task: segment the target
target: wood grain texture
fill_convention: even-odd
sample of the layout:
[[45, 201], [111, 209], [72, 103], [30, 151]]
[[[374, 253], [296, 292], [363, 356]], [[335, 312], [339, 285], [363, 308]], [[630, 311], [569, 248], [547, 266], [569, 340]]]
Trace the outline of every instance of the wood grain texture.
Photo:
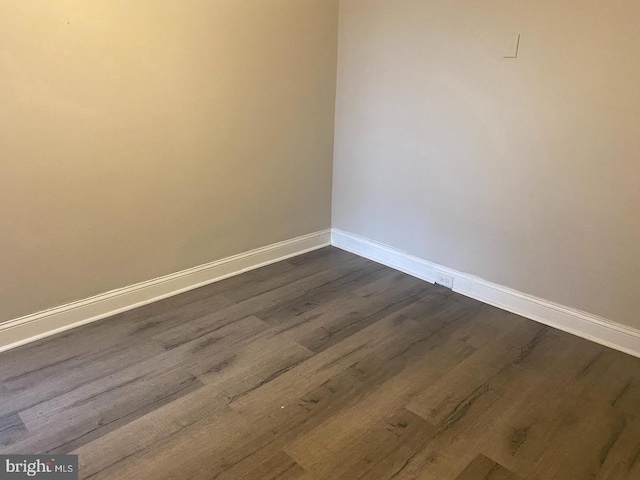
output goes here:
[[465, 469], [455, 480], [519, 480], [519, 477], [489, 458], [481, 454], [479, 454]]
[[97, 322], [0, 355], [0, 453], [74, 452], [79, 455], [81, 478], [102, 479], [442, 479], [640, 479], [640, 360], [491, 307], [334, 248], [325, 248]]

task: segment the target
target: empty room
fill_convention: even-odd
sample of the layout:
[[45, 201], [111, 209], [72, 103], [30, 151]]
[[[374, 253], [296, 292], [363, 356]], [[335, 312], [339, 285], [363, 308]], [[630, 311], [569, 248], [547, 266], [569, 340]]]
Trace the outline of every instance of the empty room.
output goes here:
[[0, 5], [0, 479], [249, 480], [415, 479], [420, 480], [640, 480], [640, 2], [633, 0], [1, 0]]

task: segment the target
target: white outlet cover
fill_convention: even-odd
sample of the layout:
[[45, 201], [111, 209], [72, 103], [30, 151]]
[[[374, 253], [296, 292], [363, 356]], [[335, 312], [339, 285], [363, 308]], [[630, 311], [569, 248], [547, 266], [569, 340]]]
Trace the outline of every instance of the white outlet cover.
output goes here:
[[436, 284], [449, 288], [453, 288], [453, 283], [454, 277], [441, 272], [437, 272], [436, 279]]

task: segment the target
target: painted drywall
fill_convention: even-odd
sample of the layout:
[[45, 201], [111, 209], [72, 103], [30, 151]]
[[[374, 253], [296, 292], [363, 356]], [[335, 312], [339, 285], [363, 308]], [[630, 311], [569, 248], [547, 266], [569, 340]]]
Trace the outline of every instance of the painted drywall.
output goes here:
[[[333, 227], [381, 242], [433, 262], [539, 297], [640, 329], [640, 79], [640, 3], [635, 0], [500, 1], [420, 0], [341, 0], [340, 17], [334, 170]], [[522, 35], [517, 59], [502, 58], [514, 34]]]
[[329, 227], [337, 44], [338, 0], [155, 0], [41, 1], [3, 0], [0, 4], [0, 322]]

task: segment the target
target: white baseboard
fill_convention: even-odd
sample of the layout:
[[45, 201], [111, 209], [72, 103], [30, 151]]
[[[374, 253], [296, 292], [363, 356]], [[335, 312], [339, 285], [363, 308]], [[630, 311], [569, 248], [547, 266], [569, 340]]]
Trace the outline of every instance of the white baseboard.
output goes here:
[[276, 262], [330, 245], [331, 231], [328, 229], [264, 247], [175, 273], [98, 295], [92, 297], [12, 320], [0, 324], [0, 352], [101, 319], [236, 275]]
[[0, 324], [0, 352], [7, 350], [150, 303], [273, 263], [324, 247], [330, 244], [432, 283], [435, 282], [437, 271], [454, 277], [453, 290], [464, 295], [609, 347], [640, 357], [640, 331], [591, 314], [550, 302], [425, 260], [372, 240], [335, 229], [318, 232], [289, 240], [123, 288], [12, 320]]
[[363, 237], [332, 228], [331, 241], [332, 245], [435, 284], [437, 271], [454, 277], [453, 291], [505, 310], [640, 358], [640, 331], [597, 316], [516, 291], [464, 273], [416, 257], [394, 248]]

